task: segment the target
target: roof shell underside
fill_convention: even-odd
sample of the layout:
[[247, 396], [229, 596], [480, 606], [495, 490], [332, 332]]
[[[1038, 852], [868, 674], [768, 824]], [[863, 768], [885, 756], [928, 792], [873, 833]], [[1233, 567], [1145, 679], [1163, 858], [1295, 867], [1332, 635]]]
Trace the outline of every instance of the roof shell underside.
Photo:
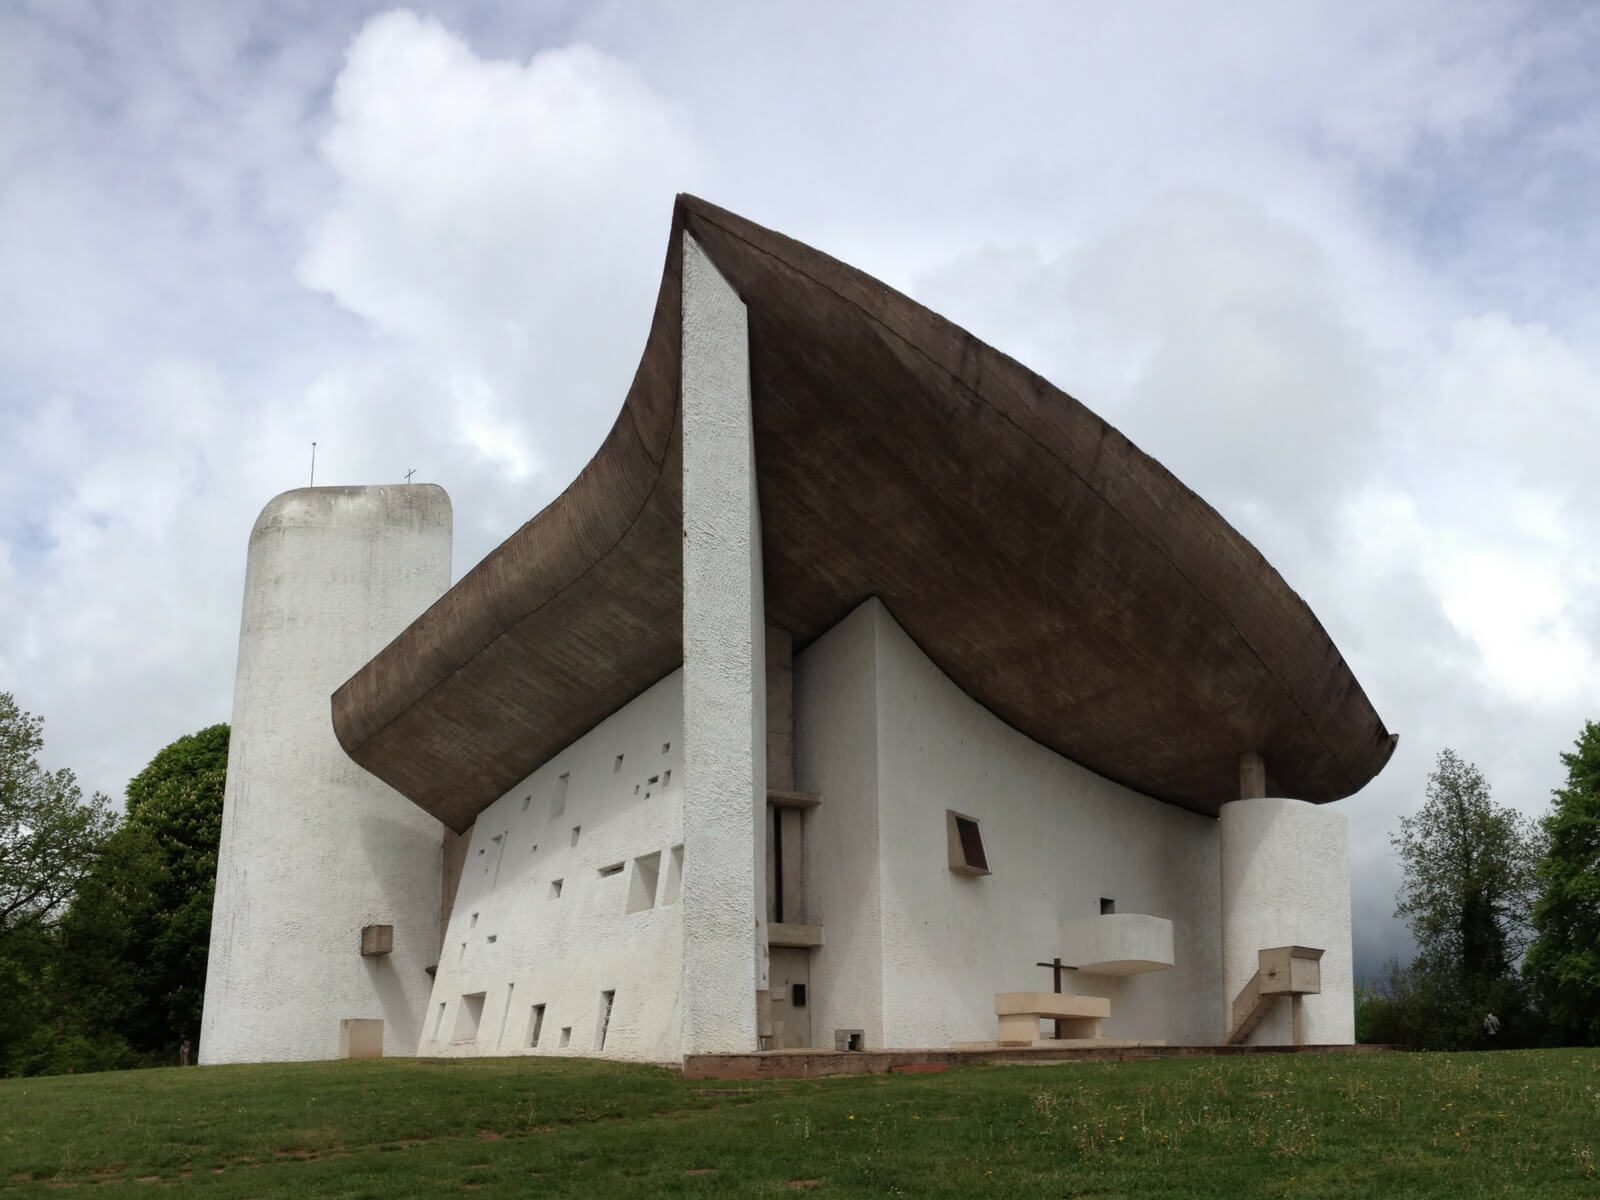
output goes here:
[[457, 830], [558, 751], [681, 662], [680, 233], [692, 235], [748, 305], [753, 406], [768, 619], [807, 643], [869, 596], [879, 595], [912, 637], [957, 684], [1013, 726], [1069, 758], [1146, 794], [1207, 814], [1238, 795], [1239, 755], [1261, 752], [1276, 792], [1320, 803], [1352, 794], [1383, 768], [1394, 742], [1314, 614], [1243, 537], [1161, 466], [1066, 393], [906, 297], [823, 254], [689, 197], [679, 197], [658, 304], [639, 369], [611, 435], [571, 488], [506, 541], [333, 696], [334, 726], [351, 757]]

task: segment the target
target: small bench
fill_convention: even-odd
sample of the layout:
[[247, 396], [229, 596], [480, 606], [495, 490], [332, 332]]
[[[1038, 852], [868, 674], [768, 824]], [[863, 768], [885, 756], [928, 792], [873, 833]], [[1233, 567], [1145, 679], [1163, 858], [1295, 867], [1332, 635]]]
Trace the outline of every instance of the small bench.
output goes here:
[[1100, 1021], [1109, 1017], [1110, 1001], [1103, 997], [1039, 992], [996, 993], [995, 1006], [998, 1022], [998, 1040], [1003, 1045], [1030, 1045], [1040, 1040], [1040, 1020], [1051, 1019], [1061, 1023], [1061, 1033], [1064, 1038], [1081, 1039], [1098, 1039]]

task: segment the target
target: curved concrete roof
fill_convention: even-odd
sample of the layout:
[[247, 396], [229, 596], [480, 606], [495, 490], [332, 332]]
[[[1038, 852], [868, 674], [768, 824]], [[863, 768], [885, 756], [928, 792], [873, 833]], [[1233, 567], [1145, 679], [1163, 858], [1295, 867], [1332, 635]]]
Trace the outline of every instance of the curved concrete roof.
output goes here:
[[905, 296], [839, 261], [690, 196], [679, 197], [652, 328], [619, 417], [599, 451], [567, 491], [503, 543], [333, 695], [334, 729], [350, 757], [459, 831], [525, 775], [681, 663], [680, 233], [689, 232], [747, 304], [768, 617], [804, 646], [872, 594], [879, 596], [923, 649], [958, 685], [1014, 727], [1073, 760], [1144, 793], [1206, 814], [1237, 796], [1241, 753], [1263, 754], [1274, 793], [1325, 803], [1357, 791], [1385, 765], [1395, 743], [1313, 612], [1239, 533], [1160, 465], [1068, 394]]

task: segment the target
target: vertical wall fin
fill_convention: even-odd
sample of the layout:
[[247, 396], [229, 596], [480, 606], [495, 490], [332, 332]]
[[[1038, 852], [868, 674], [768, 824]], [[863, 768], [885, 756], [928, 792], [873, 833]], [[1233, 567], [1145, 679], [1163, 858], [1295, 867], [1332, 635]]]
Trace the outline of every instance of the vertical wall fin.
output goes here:
[[765, 916], [764, 810], [766, 785], [765, 630], [760, 519], [754, 457], [746, 307], [692, 237], [683, 234], [682, 322], [684, 754], [685, 758], [683, 903], [684, 937], [682, 1012], [684, 1054], [757, 1050], [757, 991], [767, 986]]

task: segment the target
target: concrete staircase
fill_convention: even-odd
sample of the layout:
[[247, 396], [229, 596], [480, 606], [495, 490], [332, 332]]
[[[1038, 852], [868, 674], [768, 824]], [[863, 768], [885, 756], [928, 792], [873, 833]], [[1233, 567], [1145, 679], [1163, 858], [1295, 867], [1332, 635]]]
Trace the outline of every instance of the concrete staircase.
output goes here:
[[1226, 1040], [1228, 1045], [1242, 1045], [1258, 1027], [1280, 998], [1289, 997], [1293, 1009], [1293, 1045], [1304, 1045], [1303, 1012], [1303, 995], [1320, 993], [1320, 963], [1324, 950], [1298, 946], [1283, 946], [1258, 951], [1258, 968], [1233, 1001], [1231, 1015], [1231, 1028]]

